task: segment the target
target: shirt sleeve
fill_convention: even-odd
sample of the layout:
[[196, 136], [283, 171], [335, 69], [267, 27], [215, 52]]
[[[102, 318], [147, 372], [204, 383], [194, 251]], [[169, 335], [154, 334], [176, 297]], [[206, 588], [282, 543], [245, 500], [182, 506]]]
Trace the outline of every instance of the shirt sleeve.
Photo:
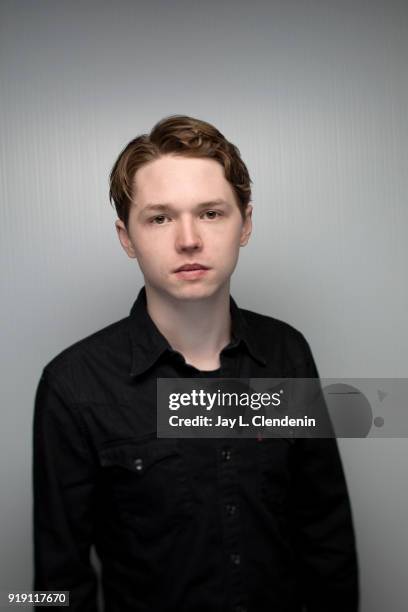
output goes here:
[[[359, 608], [359, 580], [354, 528], [348, 491], [337, 442], [334, 437], [328, 438], [300, 438], [296, 440], [293, 469], [292, 499], [290, 504], [294, 546], [296, 554], [298, 577], [302, 593], [302, 602], [305, 607], [305, 612], [357, 612]], [[306, 360], [296, 370], [296, 378], [319, 378], [318, 372], [309, 347], [306, 342]]]
[[90, 549], [93, 538], [93, 497], [95, 477], [95, 464], [73, 404], [67, 401], [63, 385], [44, 370], [36, 391], [33, 427], [33, 485], [34, 571], [34, 590], [70, 591], [70, 611], [97, 612], [97, 577], [90, 560]]

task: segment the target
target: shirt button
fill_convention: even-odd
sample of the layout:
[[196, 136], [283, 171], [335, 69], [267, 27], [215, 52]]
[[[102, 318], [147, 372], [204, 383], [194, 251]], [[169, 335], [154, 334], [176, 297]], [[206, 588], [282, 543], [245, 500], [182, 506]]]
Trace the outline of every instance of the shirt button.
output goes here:
[[133, 464], [134, 462], [134, 466], [137, 471], [142, 471], [143, 467], [143, 460], [140, 458], [135, 458]]
[[235, 565], [239, 565], [241, 561], [241, 558], [239, 554], [237, 553], [232, 553], [230, 556], [230, 558], [231, 562]]
[[232, 516], [236, 513], [237, 507], [235, 504], [226, 504], [226, 511], [229, 516]]
[[221, 454], [224, 461], [229, 461], [231, 458], [231, 450], [229, 449], [223, 449]]

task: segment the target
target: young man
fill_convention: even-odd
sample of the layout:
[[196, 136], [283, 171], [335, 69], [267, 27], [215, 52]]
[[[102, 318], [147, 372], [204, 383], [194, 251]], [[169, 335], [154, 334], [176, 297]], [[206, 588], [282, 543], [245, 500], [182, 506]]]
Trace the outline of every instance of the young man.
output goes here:
[[247, 244], [251, 231], [250, 177], [237, 149], [211, 124], [185, 116], [172, 116], [158, 123], [149, 134], [137, 137], [122, 151], [112, 170], [110, 196], [116, 207], [118, 238], [129, 257], [137, 259], [145, 280], [129, 316], [72, 345], [44, 367], [36, 397], [34, 425], [34, 525], [36, 590], [69, 590], [71, 610], [96, 612], [97, 581], [90, 559], [90, 547], [94, 545], [101, 562], [102, 585], [106, 612], [302, 612], [355, 612], [358, 608], [358, 576], [354, 534], [346, 484], [335, 439], [165, 439], [156, 437], [156, 383], [157, 377], [290, 378], [318, 376], [309, 346], [300, 332], [276, 319], [240, 309], [230, 295], [230, 281], [241, 247]]

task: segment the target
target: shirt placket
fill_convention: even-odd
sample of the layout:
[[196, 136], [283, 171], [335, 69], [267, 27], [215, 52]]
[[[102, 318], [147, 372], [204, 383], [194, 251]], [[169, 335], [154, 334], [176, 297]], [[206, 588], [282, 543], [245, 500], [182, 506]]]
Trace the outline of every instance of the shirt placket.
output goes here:
[[229, 600], [232, 612], [248, 612], [244, 604], [246, 596], [245, 589], [245, 582], [243, 572], [243, 560], [242, 555], [240, 510], [238, 491], [239, 491], [237, 470], [238, 450], [233, 444], [227, 444], [221, 440], [221, 447], [218, 453], [218, 466], [219, 484], [221, 493], [220, 500], [222, 506], [221, 511], [224, 548], [231, 588]]
[[[241, 511], [239, 503], [239, 481], [237, 468], [238, 456], [238, 449], [232, 438], [228, 443], [224, 440], [220, 440], [220, 446], [218, 452], [218, 472], [220, 491], [221, 514], [225, 556], [229, 571], [231, 590], [229, 600], [232, 612], [248, 612], [245, 603], [246, 595], [243, 568], [241, 529]], [[239, 378], [242, 366], [243, 354], [233, 346], [222, 351], [220, 357], [222, 378]]]

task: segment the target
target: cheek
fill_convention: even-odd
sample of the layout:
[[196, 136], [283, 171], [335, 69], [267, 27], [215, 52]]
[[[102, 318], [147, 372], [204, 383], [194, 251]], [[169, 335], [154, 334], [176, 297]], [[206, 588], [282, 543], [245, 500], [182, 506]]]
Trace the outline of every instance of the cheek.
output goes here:
[[144, 242], [137, 251], [137, 258], [140, 268], [145, 275], [152, 281], [167, 278], [169, 271], [169, 266], [171, 262], [171, 258], [169, 255], [169, 247], [165, 240], [156, 238]]
[[216, 241], [223, 240], [225, 243], [232, 244], [239, 241], [242, 229], [242, 224], [235, 219], [226, 219], [219, 222], [214, 222], [214, 225], [208, 224], [203, 230], [208, 238]]
[[231, 237], [226, 238], [224, 235], [215, 245], [214, 242], [211, 251], [214, 256], [214, 263], [216, 262], [218, 267], [228, 273], [230, 273], [235, 267], [239, 254], [239, 237], [231, 239]]
[[153, 270], [158, 268], [162, 259], [160, 255], [162, 248], [162, 241], [141, 239], [136, 238], [134, 243], [135, 247], [136, 257], [142, 270]]
[[239, 250], [241, 234], [241, 228], [234, 228], [233, 230], [227, 231], [222, 231], [217, 234], [214, 241], [215, 247], [217, 251], [224, 254], [227, 258], [234, 259], [236, 256], [236, 254]]
[[163, 247], [163, 240], [156, 236], [154, 232], [150, 232], [146, 233], [142, 231], [140, 233], [136, 232], [134, 235], [134, 243], [137, 254], [143, 259], [150, 259], [153, 254], [159, 252]]

